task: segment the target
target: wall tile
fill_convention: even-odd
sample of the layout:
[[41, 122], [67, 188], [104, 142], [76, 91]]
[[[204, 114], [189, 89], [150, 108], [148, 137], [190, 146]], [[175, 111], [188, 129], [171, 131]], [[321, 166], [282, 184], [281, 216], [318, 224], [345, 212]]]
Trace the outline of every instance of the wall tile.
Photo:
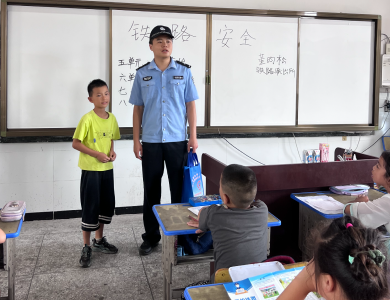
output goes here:
[[114, 182], [115, 186], [116, 207], [120, 207], [135, 206], [143, 205], [143, 185], [142, 178], [138, 177], [132, 177], [130, 178], [115, 178]]
[[79, 180], [81, 176], [81, 170], [78, 166], [79, 155], [79, 151], [71, 150], [65, 151], [53, 151], [54, 159], [54, 182], [58, 181], [71, 180]]
[[27, 213], [38, 212], [46, 212], [53, 211], [53, 186], [51, 182], [30, 182], [28, 183], [6, 183], [0, 184], [0, 196], [1, 194], [0, 206], [3, 207], [7, 202], [12, 201], [25, 201], [27, 206]]
[[0, 164], [1, 168], [0, 177], [0, 183], [17, 183], [51, 181], [53, 180], [53, 151], [41, 151], [39, 152], [5, 152], [0, 155]]
[[54, 143], [0, 143], [0, 153], [11, 153], [20, 152], [24, 153], [29, 152], [48, 152], [52, 151]]
[[54, 185], [53, 192], [53, 201], [54, 211], [78, 210], [82, 209], [81, 208], [80, 199], [80, 179], [76, 180], [69, 181], [58, 181], [54, 182], [53, 187]]

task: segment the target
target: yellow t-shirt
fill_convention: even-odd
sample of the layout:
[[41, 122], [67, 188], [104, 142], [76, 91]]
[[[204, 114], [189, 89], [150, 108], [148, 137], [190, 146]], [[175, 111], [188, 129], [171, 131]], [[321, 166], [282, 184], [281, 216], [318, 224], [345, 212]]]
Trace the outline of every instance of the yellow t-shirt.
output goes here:
[[[92, 110], [81, 118], [73, 136], [73, 139], [79, 139], [87, 148], [104, 153], [108, 156], [111, 148], [111, 140], [117, 140], [121, 138], [117, 121], [114, 115], [110, 113], [108, 119], [103, 119], [96, 115], [96, 113]], [[104, 171], [113, 169], [113, 162], [102, 163], [98, 159], [81, 152], [80, 153], [78, 166], [83, 170], [96, 171]]]

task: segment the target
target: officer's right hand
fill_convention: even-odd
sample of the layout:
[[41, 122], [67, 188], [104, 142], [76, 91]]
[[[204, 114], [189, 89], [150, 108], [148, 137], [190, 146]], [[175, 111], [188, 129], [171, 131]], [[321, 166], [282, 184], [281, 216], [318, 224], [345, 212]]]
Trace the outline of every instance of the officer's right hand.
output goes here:
[[143, 150], [141, 142], [137, 141], [139, 142], [134, 141], [134, 153], [136, 158], [142, 160]]
[[110, 159], [105, 153], [99, 152], [96, 157], [100, 162], [105, 163], [109, 161], [110, 161]]

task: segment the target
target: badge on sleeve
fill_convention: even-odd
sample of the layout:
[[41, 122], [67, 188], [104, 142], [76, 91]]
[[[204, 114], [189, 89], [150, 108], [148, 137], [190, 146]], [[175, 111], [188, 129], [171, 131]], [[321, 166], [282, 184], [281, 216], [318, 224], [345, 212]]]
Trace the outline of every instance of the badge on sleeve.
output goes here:
[[152, 76], [145, 76], [147, 77], [143, 77], [143, 81], [150, 81], [152, 78]]
[[182, 76], [173, 76], [173, 79], [177, 79], [182, 80], [185, 78]]

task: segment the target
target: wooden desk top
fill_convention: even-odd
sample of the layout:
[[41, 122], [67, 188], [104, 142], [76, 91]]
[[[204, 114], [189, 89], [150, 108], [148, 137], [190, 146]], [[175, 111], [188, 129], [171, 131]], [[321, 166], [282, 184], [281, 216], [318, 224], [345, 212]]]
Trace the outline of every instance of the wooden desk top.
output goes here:
[[6, 234], [16, 233], [18, 230], [20, 222], [20, 220], [18, 221], [8, 222], [4, 222], [0, 220], [0, 229], [2, 229], [5, 233]]
[[[195, 228], [187, 225], [187, 222], [190, 220], [188, 216], [190, 215], [195, 218], [197, 218], [197, 216], [187, 209], [191, 207], [187, 202], [182, 204], [160, 205], [154, 206], [157, 212], [160, 219], [164, 225], [166, 231], [177, 231], [193, 229]], [[268, 223], [273, 223], [280, 222], [279, 220], [269, 213], [268, 216]]]
[[[352, 196], [335, 194], [331, 192], [321, 192], [321, 193], [331, 197], [340, 202], [344, 204], [346, 204], [351, 201], [355, 200], [358, 197], [355, 195]], [[368, 197], [371, 201], [374, 200], [375, 200], [385, 195], [385, 194], [374, 189], [369, 189], [368, 192]], [[319, 194], [317, 193], [306, 193], [303, 195], [304, 194], [300, 194], [300, 196], [316, 196]], [[298, 196], [298, 193], [294, 193], [294, 195]]]
[[223, 285], [223, 284], [219, 285], [211, 286], [200, 287], [187, 290], [192, 300], [196, 300], [200, 299], [205, 300], [230, 300], [230, 299]]

